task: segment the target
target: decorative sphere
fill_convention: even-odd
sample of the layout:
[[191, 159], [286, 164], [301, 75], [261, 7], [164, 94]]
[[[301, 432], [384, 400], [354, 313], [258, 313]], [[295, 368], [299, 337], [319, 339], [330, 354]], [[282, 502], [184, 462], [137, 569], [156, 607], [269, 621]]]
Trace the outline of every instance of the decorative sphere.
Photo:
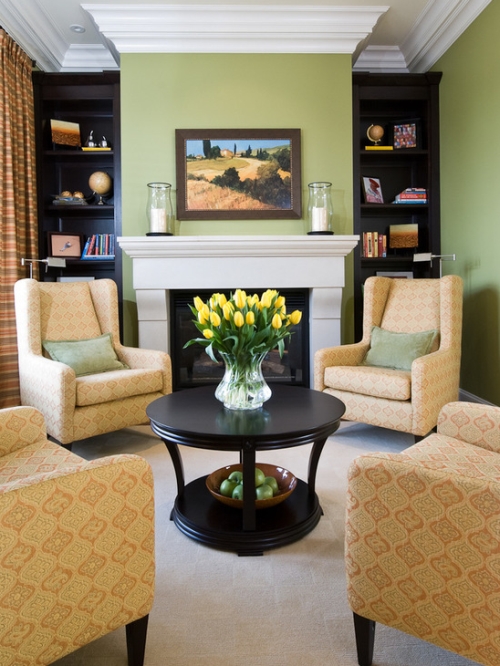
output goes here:
[[110, 192], [112, 187], [112, 180], [110, 176], [106, 173], [101, 171], [97, 171], [92, 173], [89, 179], [89, 185], [92, 191], [102, 196]]
[[370, 125], [367, 131], [367, 135], [370, 140], [376, 143], [380, 141], [384, 135], [384, 128], [379, 125]]

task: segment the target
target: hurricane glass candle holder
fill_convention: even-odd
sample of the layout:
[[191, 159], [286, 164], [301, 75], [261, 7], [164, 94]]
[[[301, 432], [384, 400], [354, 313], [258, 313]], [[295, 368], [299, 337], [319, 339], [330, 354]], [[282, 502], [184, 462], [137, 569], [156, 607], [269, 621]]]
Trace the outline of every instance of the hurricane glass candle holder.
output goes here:
[[313, 182], [308, 185], [309, 189], [308, 212], [308, 234], [333, 235], [333, 206], [331, 196], [331, 188], [332, 184], [329, 182]]
[[152, 236], [173, 235], [174, 227], [174, 221], [173, 210], [171, 200], [171, 184], [164, 182], [152, 182], [147, 184], [148, 190], [148, 198], [146, 210], [147, 216], [149, 223], [149, 232], [145, 235]]

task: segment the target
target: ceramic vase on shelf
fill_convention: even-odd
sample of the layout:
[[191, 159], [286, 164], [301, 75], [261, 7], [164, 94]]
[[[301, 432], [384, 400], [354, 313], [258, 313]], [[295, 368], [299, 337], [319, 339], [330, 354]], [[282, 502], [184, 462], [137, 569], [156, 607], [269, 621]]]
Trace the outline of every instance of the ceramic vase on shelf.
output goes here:
[[146, 210], [147, 216], [149, 223], [149, 232], [145, 235], [152, 236], [173, 235], [174, 231], [174, 221], [173, 210], [171, 200], [171, 184], [164, 182], [152, 182], [147, 184], [148, 190], [148, 198]]
[[215, 397], [224, 404], [227, 409], [238, 410], [254, 410], [259, 408], [270, 398], [272, 393], [262, 374], [262, 362], [267, 352], [257, 355], [243, 353], [236, 355], [220, 352], [225, 365], [225, 372], [222, 380], [215, 391]]
[[331, 195], [331, 188], [332, 184], [329, 182], [313, 182], [308, 185], [309, 189], [308, 210], [308, 234], [333, 235], [333, 207]]

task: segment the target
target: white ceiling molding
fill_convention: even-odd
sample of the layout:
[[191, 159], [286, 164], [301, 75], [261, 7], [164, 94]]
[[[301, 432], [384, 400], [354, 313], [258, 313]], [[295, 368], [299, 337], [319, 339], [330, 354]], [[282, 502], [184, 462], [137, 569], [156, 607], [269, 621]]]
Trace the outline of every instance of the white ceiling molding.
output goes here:
[[427, 5], [416, 24], [402, 44], [401, 48], [410, 71], [420, 73], [428, 71], [492, 0], [436, 0]]
[[66, 52], [60, 71], [63, 72], [100, 72], [104, 70], [119, 70], [119, 65], [108, 49], [103, 44], [85, 44], [87, 45], [72, 44]]
[[408, 73], [408, 68], [404, 57], [399, 47], [395, 46], [390, 47], [386, 46], [367, 46], [360, 54], [353, 66], [353, 71], [356, 72], [362, 71], [376, 73]]
[[59, 33], [55, 31], [53, 23], [38, 4], [29, 3], [26, 8], [24, 0], [2, 0], [2, 23], [4, 28], [9, 34], [33, 60], [37, 62], [38, 66], [45, 71], [59, 71], [67, 49], [68, 45]]
[[332, 53], [353, 54], [358, 44], [370, 34], [380, 17], [388, 10], [388, 6], [354, 6], [242, 5], [214, 5], [82, 4], [81, 7], [89, 13], [100, 31], [115, 47], [119, 53]]

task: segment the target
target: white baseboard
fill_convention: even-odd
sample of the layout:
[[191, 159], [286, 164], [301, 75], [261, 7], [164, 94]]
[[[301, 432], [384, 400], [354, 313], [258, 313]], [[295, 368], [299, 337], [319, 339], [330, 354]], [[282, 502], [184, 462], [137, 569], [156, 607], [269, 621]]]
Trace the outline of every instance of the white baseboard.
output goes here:
[[469, 392], [459, 388], [459, 400], [461, 401], [477, 403], [496, 406], [494, 404], [479, 397]]

